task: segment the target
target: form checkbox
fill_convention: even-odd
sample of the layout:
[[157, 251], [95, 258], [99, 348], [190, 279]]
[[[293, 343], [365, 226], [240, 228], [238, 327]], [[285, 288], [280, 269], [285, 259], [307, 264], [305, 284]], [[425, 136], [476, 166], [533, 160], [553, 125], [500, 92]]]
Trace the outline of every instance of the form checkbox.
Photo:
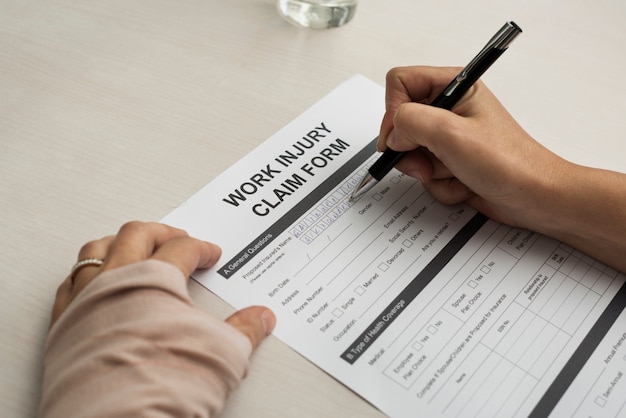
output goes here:
[[337, 307], [334, 311], [333, 309], [333, 315], [338, 318], [342, 316], [344, 313], [342, 309], [338, 308]]
[[438, 328], [436, 326], [432, 325], [428, 327], [427, 330], [430, 334], [435, 334], [438, 330]]
[[469, 287], [473, 289], [477, 287], [478, 285], [478, 283], [474, 280], [470, 280], [467, 284]]
[[459, 215], [455, 213], [452, 214], [448, 217], [453, 221], [457, 221], [459, 219]]
[[604, 407], [606, 404], [606, 399], [602, 396], [597, 396], [595, 400], [595, 403], [601, 407]]
[[379, 264], [378, 268], [383, 271], [387, 271], [389, 267], [386, 263], [382, 263], [380, 264]]
[[356, 294], [361, 295], [365, 293], [366, 289], [364, 287], [360, 286], [359, 285], [356, 289], [355, 287], [355, 293], [358, 293]]
[[400, 178], [399, 178], [396, 176], [395, 176], [390, 179], [391, 183], [396, 184], [398, 184], [400, 182]]
[[413, 242], [411, 240], [407, 239], [403, 241], [403, 246], [407, 248], [411, 247], [413, 244]]
[[491, 270], [491, 268], [487, 266], [482, 266], [481, 269], [482, 272], [486, 274], [488, 274]]
[[380, 193], [376, 193], [373, 195], [373, 199], [377, 201], [380, 201], [383, 197]]
[[423, 344], [418, 341], [416, 341], [412, 344], [412, 348], [416, 350], [416, 351], [420, 351], [423, 347]]

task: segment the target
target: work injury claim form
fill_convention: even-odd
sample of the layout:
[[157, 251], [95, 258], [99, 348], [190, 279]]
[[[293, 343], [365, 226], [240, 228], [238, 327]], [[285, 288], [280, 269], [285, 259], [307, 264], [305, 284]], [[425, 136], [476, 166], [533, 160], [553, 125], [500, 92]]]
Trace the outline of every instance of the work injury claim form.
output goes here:
[[271, 307], [278, 319], [274, 335], [391, 417], [428, 416], [614, 416], [626, 413], [626, 313], [626, 276], [559, 242], [536, 233], [496, 223], [464, 205], [446, 206], [434, 200], [416, 180], [393, 171], [363, 197], [352, 203], [348, 196], [376, 158], [375, 141], [384, 110], [384, 88], [357, 74], [345, 82], [161, 220], [221, 246], [224, 255], [213, 269], [195, 272], [193, 278], [238, 309], [254, 304]]

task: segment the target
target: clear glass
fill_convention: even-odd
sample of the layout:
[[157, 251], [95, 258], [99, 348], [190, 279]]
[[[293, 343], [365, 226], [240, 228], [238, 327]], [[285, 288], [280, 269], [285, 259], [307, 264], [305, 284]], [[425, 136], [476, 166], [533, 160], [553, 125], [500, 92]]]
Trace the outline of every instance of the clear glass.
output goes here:
[[314, 29], [324, 29], [338, 27], [344, 25], [352, 19], [355, 13], [357, 4], [357, 0], [278, 0], [277, 5], [278, 10], [281, 16], [289, 22], [299, 27]]

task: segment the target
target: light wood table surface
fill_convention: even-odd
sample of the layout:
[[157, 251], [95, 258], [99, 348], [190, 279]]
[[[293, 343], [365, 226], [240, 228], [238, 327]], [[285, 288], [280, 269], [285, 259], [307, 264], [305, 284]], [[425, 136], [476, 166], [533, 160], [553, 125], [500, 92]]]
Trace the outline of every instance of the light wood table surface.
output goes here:
[[[158, 220], [352, 74], [360, 73], [383, 85], [388, 68], [403, 65], [464, 65], [505, 21], [514, 19], [525, 31], [483, 79], [527, 130], [548, 147], [572, 161], [626, 172], [626, 140], [625, 136], [626, 94], [623, 79], [626, 68], [626, 1], [578, 2], [562, 0], [488, 1], [361, 0], [355, 18], [343, 28], [321, 31], [300, 30], [279, 19], [273, 0], [98, 0], [0, 0], [0, 362], [0, 417], [34, 417], [40, 392], [42, 350], [56, 287], [67, 274], [82, 243], [112, 233], [126, 220]], [[378, 417], [381, 412], [271, 336], [255, 354], [249, 376], [229, 401], [223, 417], [329, 416]], [[195, 301], [219, 317], [226, 317], [233, 309], [194, 282], [190, 287]]]

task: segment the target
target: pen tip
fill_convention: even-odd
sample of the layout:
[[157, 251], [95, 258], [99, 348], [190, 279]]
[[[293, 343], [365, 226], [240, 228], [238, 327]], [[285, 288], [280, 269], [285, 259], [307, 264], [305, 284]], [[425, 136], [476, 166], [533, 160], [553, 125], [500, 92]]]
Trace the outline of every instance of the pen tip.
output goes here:
[[371, 175], [366, 175], [354, 189], [349, 199], [350, 202], [354, 202], [372, 188], [377, 182]]

